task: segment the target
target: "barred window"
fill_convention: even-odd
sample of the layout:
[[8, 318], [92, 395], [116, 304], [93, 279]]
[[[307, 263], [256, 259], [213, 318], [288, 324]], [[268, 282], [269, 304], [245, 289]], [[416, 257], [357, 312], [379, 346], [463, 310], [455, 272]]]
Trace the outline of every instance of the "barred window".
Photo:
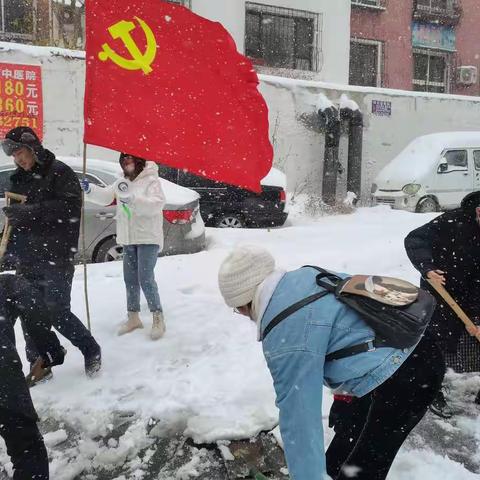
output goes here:
[[316, 13], [246, 2], [245, 49], [246, 55], [252, 59], [256, 64], [274, 67], [314, 71], [318, 70], [318, 55], [317, 38], [320, 38], [320, 15]]
[[21, 36], [33, 36], [33, 0], [0, 0], [0, 33], [13, 34]]
[[351, 48], [350, 53], [350, 70], [349, 81], [350, 85], [366, 86], [381, 87], [383, 82], [383, 46], [382, 42], [372, 40], [356, 39], [352, 39], [350, 44]]
[[417, 0], [417, 8], [419, 8], [427, 10], [438, 11], [447, 10], [448, 6], [449, 6], [448, 1], [449, 0]]
[[191, 8], [191, 0], [166, 0], [167, 2], [177, 4], [184, 6], [188, 8]]
[[354, 5], [367, 6], [375, 7], [379, 7], [383, 6], [383, 0], [352, 0], [352, 4]]
[[417, 91], [441, 93], [449, 93], [449, 55], [446, 53], [428, 50], [414, 49], [413, 55], [414, 67], [413, 89]]

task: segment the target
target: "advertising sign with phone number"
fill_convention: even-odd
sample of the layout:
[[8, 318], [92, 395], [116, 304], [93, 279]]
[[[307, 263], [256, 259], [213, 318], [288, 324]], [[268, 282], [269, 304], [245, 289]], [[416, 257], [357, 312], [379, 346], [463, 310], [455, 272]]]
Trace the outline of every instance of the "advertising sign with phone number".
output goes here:
[[32, 128], [37, 134], [42, 141], [43, 137], [43, 104], [41, 70], [41, 66], [35, 65], [12, 64], [8, 63], [0, 63], [0, 138], [3, 138], [7, 132], [13, 128], [20, 126], [27, 126]]

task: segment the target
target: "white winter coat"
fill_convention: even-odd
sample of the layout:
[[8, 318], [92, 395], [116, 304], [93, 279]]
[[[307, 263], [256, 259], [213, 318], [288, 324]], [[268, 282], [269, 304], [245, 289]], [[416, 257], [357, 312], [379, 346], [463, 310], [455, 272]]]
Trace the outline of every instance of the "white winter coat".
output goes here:
[[[104, 188], [92, 184], [90, 192], [86, 194], [88, 200], [100, 205], [106, 206], [112, 204], [115, 199], [117, 203], [116, 219], [117, 241], [120, 245], [155, 244], [160, 246], [161, 251], [163, 247], [163, 208], [165, 204], [165, 197], [158, 174], [158, 166], [153, 162], [147, 161], [144, 170], [132, 181], [124, 177], [120, 178], [111, 185]], [[129, 198], [130, 202], [126, 204], [127, 208], [122, 205], [121, 198]]]

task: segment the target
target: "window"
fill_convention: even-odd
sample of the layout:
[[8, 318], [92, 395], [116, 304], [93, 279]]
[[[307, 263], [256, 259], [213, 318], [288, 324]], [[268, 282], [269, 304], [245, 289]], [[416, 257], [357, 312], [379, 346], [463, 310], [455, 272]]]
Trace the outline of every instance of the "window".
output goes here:
[[475, 168], [476, 170], [480, 170], [480, 151], [478, 150], [477, 150], [473, 152], [474, 162]]
[[352, 5], [364, 6], [371, 7], [383, 7], [383, 0], [352, 0]]
[[159, 165], [159, 176], [165, 179], [174, 183], [178, 183], [178, 169], [162, 165]]
[[245, 49], [246, 55], [252, 59], [256, 64], [274, 67], [312, 71], [316, 71], [318, 67], [318, 56], [317, 39], [321, 37], [319, 30], [319, 14], [298, 10], [263, 5], [246, 2]]
[[446, 11], [448, 8], [448, 0], [417, 0], [417, 8], [419, 9], [433, 11]]
[[167, 2], [182, 5], [188, 8], [191, 8], [191, 0], [166, 0]]
[[[90, 183], [97, 186], [105, 187], [105, 183], [96, 176], [88, 173], [85, 176], [89, 182]], [[84, 178], [83, 172], [75, 171], [76, 174], [79, 180]]]
[[0, 18], [1, 22], [0, 29], [0, 33], [10, 34], [14, 34], [14, 36], [32, 37], [33, 33], [34, 5], [34, 0], [0, 0]]
[[425, 50], [414, 50], [413, 58], [414, 62], [414, 77], [413, 82], [414, 90], [417, 91], [443, 93], [448, 93], [449, 89], [448, 82], [448, 63], [449, 55], [444, 53]]
[[367, 86], [382, 87], [383, 53], [383, 46], [382, 42], [370, 40], [356, 39], [351, 40], [350, 65], [350, 76], [349, 81], [351, 85]]
[[467, 169], [468, 167], [468, 159], [466, 150], [452, 150], [445, 153], [444, 157], [447, 162], [449, 169], [460, 169], [458, 168]]
[[186, 172], [180, 171], [179, 178], [179, 184], [188, 188], [199, 188], [203, 189], [208, 188], [218, 188], [216, 182], [212, 180], [199, 176]]

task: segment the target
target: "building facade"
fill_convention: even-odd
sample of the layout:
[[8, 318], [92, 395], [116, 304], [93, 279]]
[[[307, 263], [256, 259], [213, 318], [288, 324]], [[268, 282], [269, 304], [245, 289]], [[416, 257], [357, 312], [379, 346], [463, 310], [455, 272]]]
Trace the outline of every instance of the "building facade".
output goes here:
[[84, 0], [0, 0], [0, 41], [6, 41], [40, 45], [49, 45], [73, 48], [83, 48], [84, 42]]
[[189, 7], [196, 13], [209, 19], [221, 22], [233, 37], [239, 50], [250, 58], [261, 72], [294, 77], [300, 77], [335, 83], [347, 83], [349, 69], [350, 9], [350, 0], [256, 0], [252, 1], [240, 0], [179, 0], [174, 3], [182, 3]]
[[480, 19], [480, 6], [476, 0], [352, 0], [350, 66], [349, 83], [353, 85], [383, 87], [397, 89], [429, 92], [474, 95], [480, 95], [479, 71], [480, 65], [480, 51], [475, 27]]
[[[294, 77], [300, 77], [338, 83], [347, 83], [349, 74], [350, 0], [257, 0], [253, 1], [239, 0], [166, 0], [185, 6], [201, 16], [222, 23], [233, 37], [239, 50], [251, 58], [260, 71]], [[0, 0], [1, 25], [0, 40], [14, 41], [72, 48], [84, 48], [84, 0]]]

